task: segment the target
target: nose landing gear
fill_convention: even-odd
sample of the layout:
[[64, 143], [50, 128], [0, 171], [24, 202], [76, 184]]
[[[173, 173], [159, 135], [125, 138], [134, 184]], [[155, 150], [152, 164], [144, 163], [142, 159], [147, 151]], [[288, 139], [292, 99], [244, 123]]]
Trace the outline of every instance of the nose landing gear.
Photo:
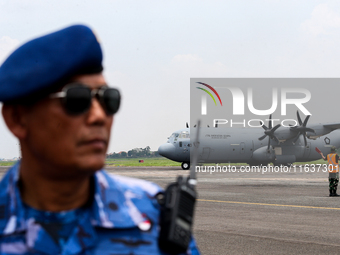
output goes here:
[[183, 162], [181, 165], [182, 169], [185, 170], [191, 169], [190, 168], [190, 163], [188, 162]]

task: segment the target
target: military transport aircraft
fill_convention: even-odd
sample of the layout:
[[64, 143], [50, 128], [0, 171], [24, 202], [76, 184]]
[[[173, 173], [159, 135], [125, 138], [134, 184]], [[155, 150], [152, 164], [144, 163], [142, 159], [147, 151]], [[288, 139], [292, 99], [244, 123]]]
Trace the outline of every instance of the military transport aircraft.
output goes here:
[[[331, 146], [340, 147], [340, 127], [340, 123], [315, 124], [307, 125], [310, 116], [307, 116], [303, 122], [300, 117], [299, 112], [297, 112], [298, 126], [282, 127], [279, 124], [273, 127], [270, 115], [268, 127], [261, 122], [262, 128], [221, 128], [213, 127], [201, 128], [198, 151], [199, 163], [247, 163], [250, 165], [266, 165], [269, 163], [276, 165], [289, 165], [295, 162], [304, 162], [316, 160], [321, 158], [320, 154], [314, 150], [317, 147], [322, 151], [324, 155], [329, 154]], [[161, 145], [158, 150], [159, 154], [174, 161], [182, 162], [182, 168], [186, 170], [190, 168], [190, 149], [193, 145], [190, 141], [190, 129], [188, 123], [186, 128], [174, 132], [168, 139], [167, 143]], [[192, 127], [191, 131], [196, 131]]]

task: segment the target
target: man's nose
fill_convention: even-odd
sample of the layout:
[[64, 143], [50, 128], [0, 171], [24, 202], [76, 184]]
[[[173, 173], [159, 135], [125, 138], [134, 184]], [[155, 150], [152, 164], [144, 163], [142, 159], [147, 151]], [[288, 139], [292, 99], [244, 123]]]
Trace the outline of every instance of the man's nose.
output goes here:
[[95, 123], [99, 123], [102, 124], [106, 119], [108, 117], [105, 111], [99, 101], [95, 98], [93, 98], [92, 101], [91, 106], [88, 113], [88, 122], [91, 124]]

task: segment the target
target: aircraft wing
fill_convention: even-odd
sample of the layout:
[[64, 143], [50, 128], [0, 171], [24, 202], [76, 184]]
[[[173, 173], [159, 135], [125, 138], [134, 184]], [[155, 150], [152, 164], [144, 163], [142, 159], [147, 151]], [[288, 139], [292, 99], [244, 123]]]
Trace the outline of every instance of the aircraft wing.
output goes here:
[[326, 128], [333, 129], [331, 130], [340, 129], [340, 123], [330, 123], [322, 125]]
[[316, 138], [327, 134], [337, 129], [340, 129], [340, 122], [336, 123], [337, 122], [332, 123], [328, 123], [324, 124], [321, 123], [308, 126], [314, 130], [314, 132], [307, 132], [308, 137], [311, 139], [316, 139]]

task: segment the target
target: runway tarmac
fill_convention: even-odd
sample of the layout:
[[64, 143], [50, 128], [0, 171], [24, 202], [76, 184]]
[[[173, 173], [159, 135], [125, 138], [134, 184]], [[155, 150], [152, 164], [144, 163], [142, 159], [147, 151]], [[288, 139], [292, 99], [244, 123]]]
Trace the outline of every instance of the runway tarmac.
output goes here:
[[[198, 187], [199, 199], [196, 206], [195, 217], [194, 234], [202, 254], [206, 255], [243, 254], [340, 254], [340, 197], [328, 197], [328, 173], [321, 171], [312, 173], [304, 168], [289, 172], [240, 172], [239, 166], [236, 172], [225, 172], [213, 173], [205, 172], [198, 173]], [[153, 181], [163, 187], [175, 180], [177, 175], [187, 175], [189, 171], [184, 171], [179, 167], [108, 167], [107, 170], [111, 173]], [[0, 176], [6, 168], [0, 166]]]

